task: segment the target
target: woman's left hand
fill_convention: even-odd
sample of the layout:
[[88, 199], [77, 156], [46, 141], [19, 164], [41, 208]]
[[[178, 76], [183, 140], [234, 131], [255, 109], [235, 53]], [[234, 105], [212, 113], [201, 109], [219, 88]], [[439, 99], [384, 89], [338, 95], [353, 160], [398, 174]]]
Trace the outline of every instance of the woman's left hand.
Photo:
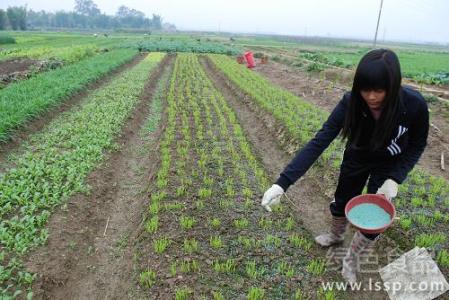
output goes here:
[[398, 184], [394, 181], [391, 179], [387, 179], [383, 184], [377, 191], [377, 194], [382, 194], [390, 201], [395, 197], [397, 196], [398, 190]]

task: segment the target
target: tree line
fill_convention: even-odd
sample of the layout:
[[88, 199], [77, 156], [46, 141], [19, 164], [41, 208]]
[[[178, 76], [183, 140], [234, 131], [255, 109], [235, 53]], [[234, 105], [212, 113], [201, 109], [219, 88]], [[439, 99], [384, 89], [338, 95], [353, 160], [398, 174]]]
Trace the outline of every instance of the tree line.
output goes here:
[[43, 10], [39, 11], [34, 11], [23, 6], [13, 6], [6, 9], [0, 9], [0, 30], [10, 29], [15, 30], [24, 30], [36, 28], [62, 28], [85, 29], [111, 29], [124, 28], [157, 30], [166, 29], [174, 30], [175, 26], [168, 23], [163, 23], [163, 19], [160, 15], [154, 14], [149, 18], [142, 12], [122, 5], [118, 9], [115, 15], [109, 15], [102, 13], [96, 4], [91, 0], [75, 0], [74, 11], [65, 11], [47, 12]]

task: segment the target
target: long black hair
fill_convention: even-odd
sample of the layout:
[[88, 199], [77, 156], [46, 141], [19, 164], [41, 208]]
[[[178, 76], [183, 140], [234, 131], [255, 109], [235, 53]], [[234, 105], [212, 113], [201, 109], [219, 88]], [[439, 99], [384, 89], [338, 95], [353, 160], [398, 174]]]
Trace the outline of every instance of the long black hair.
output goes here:
[[382, 107], [382, 112], [380, 117], [376, 124], [373, 135], [370, 142], [370, 148], [375, 150], [386, 144], [393, 131], [396, 121], [400, 114], [401, 102], [400, 98], [401, 80], [402, 80], [400, 66], [398, 57], [393, 51], [386, 49], [377, 49], [369, 52], [363, 56], [357, 67], [354, 78], [348, 112], [346, 114], [342, 132], [343, 138], [348, 138], [349, 142], [357, 144], [362, 134], [362, 120], [363, 114], [369, 113], [369, 109], [360, 92], [364, 90], [369, 90], [382, 89], [386, 91], [386, 95]]

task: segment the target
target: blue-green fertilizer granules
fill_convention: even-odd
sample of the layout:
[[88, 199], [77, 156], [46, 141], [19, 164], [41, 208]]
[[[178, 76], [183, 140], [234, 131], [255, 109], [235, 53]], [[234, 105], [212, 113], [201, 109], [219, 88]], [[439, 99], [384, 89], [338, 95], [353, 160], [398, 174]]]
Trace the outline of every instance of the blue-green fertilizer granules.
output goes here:
[[352, 223], [358, 227], [362, 228], [371, 229], [380, 228], [386, 226], [390, 222], [391, 218], [390, 214], [385, 211], [384, 209], [377, 205], [369, 203], [364, 203], [356, 206], [351, 209], [348, 213], [348, 218]]

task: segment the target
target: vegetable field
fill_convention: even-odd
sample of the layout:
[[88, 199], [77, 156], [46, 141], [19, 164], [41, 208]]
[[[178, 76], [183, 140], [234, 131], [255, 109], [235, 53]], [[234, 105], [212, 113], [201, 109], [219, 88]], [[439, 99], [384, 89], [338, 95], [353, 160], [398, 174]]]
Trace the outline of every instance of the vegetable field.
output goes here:
[[[269, 214], [260, 204], [261, 198], [293, 155], [314, 136], [328, 116], [328, 111], [305, 96], [300, 96], [277, 84], [269, 77], [236, 62], [235, 55], [240, 54], [246, 44], [275, 47], [279, 41], [242, 39], [231, 44], [226, 38], [171, 35], [96, 37], [86, 35], [37, 33], [33, 35], [11, 33], [17, 43], [6, 45], [0, 55], [0, 59], [42, 59], [48, 54], [66, 61], [63, 65], [8, 84], [0, 92], [0, 299], [251, 299], [387, 299], [384, 291], [344, 291], [325, 287], [324, 282], [342, 282], [333, 247], [330, 251], [315, 244], [313, 236], [328, 229], [330, 217], [328, 206], [333, 196], [345, 144], [337, 138], [305, 175]], [[428, 248], [445, 276], [449, 276], [449, 180], [422, 164], [415, 168], [400, 189], [395, 203], [399, 217], [381, 238], [375, 251], [381, 258], [387, 251], [405, 252], [416, 246]], [[72, 52], [81, 49], [95, 53], [73, 58]], [[449, 126], [448, 118], [436, 123], [443, 133]], [[363, 274], [361, 281], [379, 280], [377, 274]], [[78, 38], [79, 49], [75, 50], [68, 43]], [[387, 263], [382, 257], [377, 268]], [[330, 97], [318, 92], [314, 97]], [[285, 47], [296, 47], [292, 40]]]

